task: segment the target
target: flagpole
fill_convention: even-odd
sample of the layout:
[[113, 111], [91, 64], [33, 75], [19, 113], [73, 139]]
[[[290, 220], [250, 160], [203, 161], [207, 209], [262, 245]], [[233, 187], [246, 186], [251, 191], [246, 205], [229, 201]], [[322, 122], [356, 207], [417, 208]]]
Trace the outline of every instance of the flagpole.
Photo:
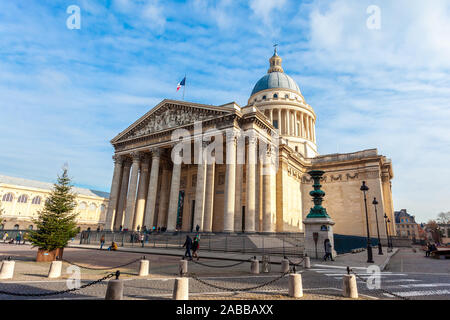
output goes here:
[[185, 83], [183, 87], [183, 100], [184, 102], [185, 95], [186, 81], [187, 83], [186, 79], [186, 75], [185, 73], [185, 77], [184, 80], [185, 78]]

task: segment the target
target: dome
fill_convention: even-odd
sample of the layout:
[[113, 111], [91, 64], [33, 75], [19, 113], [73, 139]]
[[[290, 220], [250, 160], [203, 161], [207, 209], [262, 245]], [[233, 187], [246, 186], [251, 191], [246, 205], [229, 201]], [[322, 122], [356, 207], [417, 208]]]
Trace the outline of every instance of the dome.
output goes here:
[[301, 93], [299, 88], [295, 81], [291, 77], [286, 74], [282, 72], [271, 72], [262, 77], [256, 84], [251, 94], [252, 97], [254, 94], [267, 89], [273, 89], [277, 88], [284, 89], [288, 89]]

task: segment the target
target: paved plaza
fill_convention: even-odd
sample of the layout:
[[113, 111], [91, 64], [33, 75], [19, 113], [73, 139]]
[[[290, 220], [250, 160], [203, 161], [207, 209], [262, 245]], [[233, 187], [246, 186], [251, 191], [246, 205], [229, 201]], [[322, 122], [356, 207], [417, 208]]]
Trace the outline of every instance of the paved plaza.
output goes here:
[[[314, 300], [329, 300], [342, 299], [342, 277], [346, 272], [345, 261], [360, 275], [357, 282], [360, 299], [450, 299], [450, 275], [448, 271], [449, 263], [445, 260], [434, 260], [422, 257], [423, 252], [413, 252], [411, 248], [403, 248], [391, 257], [385, 271], [381, 273], [381, 290], [369, 290], [364, 280], [368, 279], [363, 253], [338, 256], [335, 262], [311, 260], [312, 268], [307, 270], [300, 266], [296, 267], [296, 272], [301, 273], [304, 293], [303, 299]], [[250, 264], [246, 260], [251, 257], [247, 255], [202, 252], [203, 256], [199, 261], [202, 265], [189, 261], [189, 285], [190, 299], [262, 299], [291, 299], [288, 295], [288, 277], [281, 274], [281, 265], [276, 262], [280, 258], [271, 257], [271, 272], [254, 275], [250, 273]], [[64, 250], [64, 259], [80, 266], [91, 268], [107, 268], [125, 264], [140, 259], [144, 254], [150, 262], [150, 275], [145, 277], [138, 277], [139, 261], [120, 268], [121, 277], [124, 281], [124, 299], [171, 299], [174, 285], [174, 279], [178, 277], [180, 252], [171, 250], [165, 252], [173, 255], [150, 252], [152, 248], [144, 248], [144, 252], [130, 252], [131, 248], [121, 248], [116, 252], [87, 248], [79, 248], [71, 247]], [[28, 245], [16, 245], [0, 244], [0, 259], [4, 260], [10, 256], [16, 263], [14, 279], [0, 281], [0, 290], [19, 293], [41, 293], [67, 290], [67, 280], [71, 276], [69, 263], [63, 262], [62, 278], [55, 280], [46, 279], [50, 263], [38, 263], [34, 261], [37, 250]], [[0, 299], [104, 299], [107, 281], [102, 282], [70, 293], [45, 297], [20, 297], [0, 295]], [[118, 270], [93, 270], [81, 268], [81, 286]], [[245, 293], [238, 290], [262, 285]], [[383, 264], [386, 258], [376, 257], [376, 262]], [[428, 272], [422, 271], [422, 263], [428, 264]], [[300, 258], [291, 258], [292, 263], [300, 263]], [[420, 262], [414, 269], [412, 259]], [[208, 254], [216, 257], [205, 258]], [[403, 265], [403, 270], [398, 268]]]

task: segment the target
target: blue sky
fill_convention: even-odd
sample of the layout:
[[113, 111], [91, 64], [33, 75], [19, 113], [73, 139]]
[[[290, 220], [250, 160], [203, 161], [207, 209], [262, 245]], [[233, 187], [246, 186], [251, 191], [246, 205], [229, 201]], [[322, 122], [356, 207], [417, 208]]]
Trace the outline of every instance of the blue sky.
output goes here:
[[[52, 182], [65, 161], [77, 185], [109, 192], [113, 168], [111, 139], [164, 98], [181, 99], [181, 93], [176, 93], [176, 85], [187, 72], [186, 100], [218, 105], [233, 101], [244, 106], [256, 81], [266, 73], [273, 43], [278, 43], [285, 71], [295, 79], [307, 101], [315, 110], [318, 117], [316, 132], [320, 154], [351, 152], [375, 147], [394, 162], [393, 194], [396, 211], [406, 207], [420, 222], [435, 217], [440, 211], [449, 211], [450, 140], [450, 4], [446, 0], [422, 1], [409, 0], [383, 1], [346, 0], [326, 1], [252, 0], [248, 2], [191, 0], [186, 2], [149, 0], [11, 1], [2, 0], [0, 4], [0, 143], [0, 170], [2, 174]], [[66, 8], [75, 4], [81, 8], [81, 30], [68, 30]], [[381, 30], [370, 30], [366, 25], [368, 5], [379, 5], [381, 16]]]

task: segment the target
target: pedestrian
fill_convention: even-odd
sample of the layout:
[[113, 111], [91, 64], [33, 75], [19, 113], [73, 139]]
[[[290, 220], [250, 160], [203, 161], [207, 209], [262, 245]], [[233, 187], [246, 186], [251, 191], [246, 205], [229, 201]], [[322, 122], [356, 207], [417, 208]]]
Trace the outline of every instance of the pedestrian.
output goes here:
[[100, 245], [101, 243], [100, 248], [101, 251], [102, 249], [102, 248], [105, 243], [105, 235], [103, 234], [100, 240]]
[[121, 232], [123, 227], [122, 226], [121, 224], [119, 227], [119, 232]]
[[19, 232], [18, 234], [17, 232], [16, 239], [16, 244], [19, 245], [20, 245], [21, 237], [21, 232]]
[[326, 239], [324, 243], [325, 251], [324, 261], [327, 261], [329, 257], [331, 261], [335, 261], [334, 260], [332, 256], [332, 247], [331, 243], [329, 239]]
[[196, 232], [198, 233], [200, 229], [200, 227], [197, 223], [196, 228]]
[[9, 235], [8, 234], [6, 231], [3, 237], [4, 244], [5, 243], [6, 243], [7, 240]]
[[425, 257], [429, 257], [431, 252], [431, 245], [428, 241], [427, 244], [427, 249], [425, 253], [426, 253]]
[[192, 256], [198, 259], [199, 261], [198, 250], [199, 250], [199, 246], [200, 236], [197, 234], [194, 239], [192, 249]]
[[145, 240], [144, 235], [142, 232], [139, 236], [139, 240], [141, 243], [142, 247], [144, 247], [144, 238]]
[[183, 245], [186, 249], [184, 257], [185, 257], [189, 256], [190, 260], [192, 260], [191, 252], [192, 244], [192, 239], [187, 234], [185, 243]]

